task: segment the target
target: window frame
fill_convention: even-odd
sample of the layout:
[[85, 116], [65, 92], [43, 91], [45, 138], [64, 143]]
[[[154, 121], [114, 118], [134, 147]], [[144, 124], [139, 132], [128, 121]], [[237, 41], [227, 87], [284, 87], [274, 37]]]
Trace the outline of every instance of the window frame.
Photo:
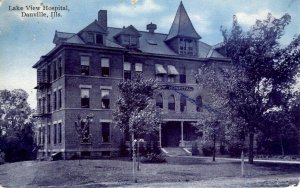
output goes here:
[[[110, 109], [110, 89], [101, 89], [101, 108], [104, 109]], [[108, 95], [103, 95], [103, 92], [106, 91], [108, 92]], [[108, 106], [106, 106], [104, 100], [107, 102], [108, 100]]]
[[[83, 55], [81, 56], [80, 57], [81, 73], [82, 76], [86, 76], [90, 75], [90, 65], [91, 59], [90, 61], [90, 56]], [[88, 58], [86, 59], [84, 61], [84, 58]]]
[[[110, 77], [110, 59], [108, 58], [103, 57], [102, 59], [101, 57], [101, 76], [104, 77]], [[104, 65], [104, 60], [107, 60], [107, 65]]]
[[[81, 108], [90, 108], [90, 88], [80, 88], [80, 92], [81, 104]], [[83, 97], [82, 94], [83, 96], [83, 92], [84, 90], [87, 91], [88, 95], [87, 97]]]
[[175, 97], [172, 93], [168, 98], [168, 110], [173, 111], [177, 110], [176, 109], [176, 104]]
[[[102, 143], [111, 143], [111, 126], [110, 122], [101, 122], [101, 139]], [[108, 131], [107, 134], [108, 132], [108, 135], [104, 135], [105, 131]], [[109, 126], [105, 128], [107, 129], [104, 129], [104, 125], [107, 126]]]

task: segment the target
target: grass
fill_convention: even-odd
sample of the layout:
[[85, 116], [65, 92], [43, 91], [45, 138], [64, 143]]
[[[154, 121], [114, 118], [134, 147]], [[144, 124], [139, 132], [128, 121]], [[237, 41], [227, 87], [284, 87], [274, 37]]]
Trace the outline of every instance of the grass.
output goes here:
[[[100, 186], [105, 186], [110, 183], [114, 183], [117, 185], [130, 185], [132, 182], [132, 162], [125, 160], [82, 160], [80, 167], [78, 161], [72, 160], [67, 161], [22, 162], [0, 165], [0, 184], [7, 186], [17, 187], [21, 185], [27, 185], [28, 187], [45, 186], [70, 186], [96, 183]], [[186, 182], [208, 180], [214, 180], [220, 178], [233, 178], [240, 177], [240, 163], [236, 162], [220, 161], [214, 162], [202, 160], [195, 161], [180, 161], [168, 163], [156, 164], [141, 164], [141, 170], [138, 174], [138, 182], [146, 183], [161, 182]], [[300, 178], [300, 171], [298, 166], [278, 165], [263, 164], [257, 165], [253, 165], [245, 164], [245, 178], [253, 178], [298, 175]], [[298, 182], [286, 182], [287, 185]], [[265, 181], [262, 185], [266, 184]]]

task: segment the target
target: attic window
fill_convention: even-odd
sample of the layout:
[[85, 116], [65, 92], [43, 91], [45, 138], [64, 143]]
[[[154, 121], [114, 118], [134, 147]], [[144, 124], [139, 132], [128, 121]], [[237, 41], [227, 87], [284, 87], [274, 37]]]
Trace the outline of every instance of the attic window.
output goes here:
[[123, 40], [122, 40], [124, 45], [135, 46], [139, 45], [138, 44], [138, 38], [134, 36], [130, 35], [124, 35], [122, 36]]
[[194, 55], [195, 48], [196, 48], [194, 40], [190, 39], [180, 38], [179, 45], [179, 54], [186, 55]]
[[148, 39], [147, 42], [151, 45], [157, 45], [157, 43], [151, 39]]
[[100, 34], [95, 34], [96, 42], [96, 44], [103, 44], [103, 36]]

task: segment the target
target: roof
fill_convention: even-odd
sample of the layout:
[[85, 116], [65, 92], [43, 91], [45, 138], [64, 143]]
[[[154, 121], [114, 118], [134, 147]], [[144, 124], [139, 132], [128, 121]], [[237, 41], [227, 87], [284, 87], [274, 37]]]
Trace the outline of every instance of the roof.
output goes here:
[[[176, 53], [166, 44], [165, 39], [167, 36], [167, 34], [157, 33], [152, 33], [145, 31], [139, 31], [140, 36], [139, 41], [139, 46], [138, 50], [142, 52], [147, 53], [164, 55], [181, 56]], [[198, 58], [208, 58], [212, 57], [219, 58], [224, 58], [224, 56], [223, 56], [215, 50], [214, 46], [211, 46], [201, 41], [198, 41]], [[122, 28], [118, 28], [108, 27], [107, 31], [108, 33], [106, 41], [106, 46], [108, 47], [119, 48], [124, 48], [123, 46], [119, 45], [115, 38], [116, 35], [120, 33], [123, 29]], [[55, 38], [61, 37], [59, 38], [63, 39], [64, 44], [65, 43], [80, 44], [84, 44], [83, 40], [75, 33], [68, 33], [60, 32], [56, 31]]]
[[181, 1], [180, 4], [176, 13], [176, 15], [173, 22], [168, 35], [166, 39], [166, 41], [170, 40], [177, 36], [191, 37], [192, 38], [199, 39], [201, 38], [194, 28], [188, 15]]
[[122, 29], [119, 33], [114, 36], [117, 37], [120, 35], [131, 35], [135, 36], [140, 37], [140, 33], [139, 32], [134, 26], [131, 25], [127, 27]]
[[78, 33], [80, 33], [86, 31], [94, 32], [107, 33], [106, 29], [105, 29], [99, 24], [97, 20], [94, 21], [87, 26]]

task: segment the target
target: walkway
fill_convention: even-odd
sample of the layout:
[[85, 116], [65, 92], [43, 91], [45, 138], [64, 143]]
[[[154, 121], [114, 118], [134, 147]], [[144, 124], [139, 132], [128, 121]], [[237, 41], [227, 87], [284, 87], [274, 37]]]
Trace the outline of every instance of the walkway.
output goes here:
[[[268, 163], [285, 164], [299, 164], [300, 166], [300, 161], [283, 160], [279, 160], [265, 159], [254, 159], [254, 164], [255, 162], [264, 163]], [[181, 156], [169, 155], [169, 157], [178, 158], [183, 158], [200, 159], [212, 159], [212, 157], [195, 156]], [[216, 160], [220, 160], [235, 161], [241, 161], [241, 159], [237, 158], [230, 158], [220, 157], [216, 157]], [[248, 162], [248, 159], [245, 158], [245, 162]]]

